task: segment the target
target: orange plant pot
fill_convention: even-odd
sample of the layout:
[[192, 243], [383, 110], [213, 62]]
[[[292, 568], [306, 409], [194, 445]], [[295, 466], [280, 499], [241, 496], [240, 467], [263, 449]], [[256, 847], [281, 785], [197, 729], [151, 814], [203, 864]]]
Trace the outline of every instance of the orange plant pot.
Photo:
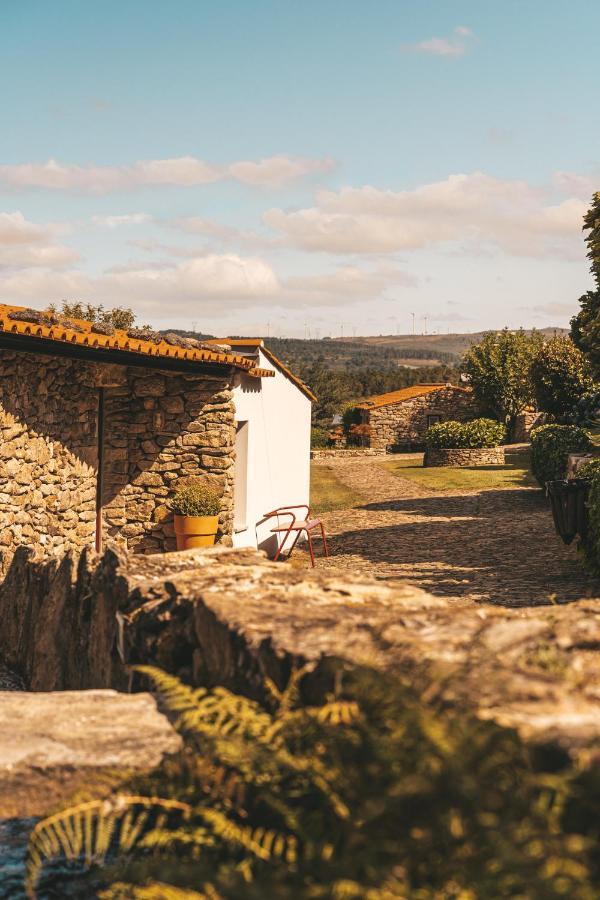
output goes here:
[[218, 527], [219, 516], [186, 516], [174, 515], [174, 525], [178, 550], [183, 550], [200, 547], [206, 547], [214, 545]]

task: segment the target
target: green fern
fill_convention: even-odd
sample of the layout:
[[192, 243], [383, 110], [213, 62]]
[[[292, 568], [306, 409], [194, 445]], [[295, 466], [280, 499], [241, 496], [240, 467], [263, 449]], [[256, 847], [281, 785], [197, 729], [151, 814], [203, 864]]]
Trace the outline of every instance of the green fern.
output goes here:
[[222, 900], [222, 896], [208, 885], [203, 892], [179, 888], [160, 882], [155, 882], [149, 885], [139, 886], [122, 882], [118, 882], [98, 895], [99, 900]]
[[35, 897], [35, 889], [41, 870], [46, 862], [62, 857], [72, 861], [83, 859], [87, 866], [103, 863], [115, 838], [119, 851], [125, 853], [130, 852], [143, 835], [151, 813], [175, 813], [185, 816], [191, 813], [191, 807], [178, 801], [152, 797], [117, 795], [113, 798], [87, 802], [67, 809], [42, 820], [34, 827], [29, 842], [26, 863], [26, 890], [29, 897]]

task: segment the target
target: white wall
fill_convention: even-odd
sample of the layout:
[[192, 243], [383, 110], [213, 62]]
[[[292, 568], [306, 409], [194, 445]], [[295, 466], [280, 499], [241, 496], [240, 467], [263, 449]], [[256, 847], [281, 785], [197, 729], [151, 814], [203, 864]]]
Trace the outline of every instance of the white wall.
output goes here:
[[[274, 551], [273, 536], [270, 531], [274, 520], [258, 528], [258, 541], [255, 526], [267, 511], [285, 505], [308, 503], [310, 486], [310, 445], [311, 401], [259, 350], [258, 366], [275, 371], [275, 376], [260, 379], [241, 374], [236, 377], [233, 390], [237, 422], [247, 421], [247, 441], [246, 530], [234, 532], [233, 541], [235, 547], [261, 546], [268, 551]], [[240, 528], [239, 507], [235, 518]], [[280, 524], [290, 521], [283, 517]], [[238, 489], [238, 499], [244, 492]]]

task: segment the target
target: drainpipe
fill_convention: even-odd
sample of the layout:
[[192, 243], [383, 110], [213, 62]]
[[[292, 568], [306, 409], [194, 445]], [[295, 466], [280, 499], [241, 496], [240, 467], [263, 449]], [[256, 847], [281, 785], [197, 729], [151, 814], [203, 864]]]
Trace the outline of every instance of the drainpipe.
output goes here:
[[96, 486], [96, 518], [95, 547], [96, 553], [101, 553], [102, 549], [102, 510], [103, 488], [104, 434], [104, 387], [99, 387], [98, 392], [97, 462], [98, 466]]

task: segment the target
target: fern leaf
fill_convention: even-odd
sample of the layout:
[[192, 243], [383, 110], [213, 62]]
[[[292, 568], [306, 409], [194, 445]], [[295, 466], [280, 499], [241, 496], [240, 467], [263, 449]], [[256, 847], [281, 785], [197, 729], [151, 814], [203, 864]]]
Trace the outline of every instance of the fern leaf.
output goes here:
[[121, 882], [117, 882], [109, 888], [98, 894], [99, 900], [222, 900], [221, 896], [213, 888], [211, 893], [198, 891], [184, 889], [160, 882], [154, 882], [148, 885], [140, 886]]
[[[216, 835], [227, 843], [237, 844], [250, 852], [259, 859], [266, 861], [276, 858], [285, 858], [290, 836], [262, 828], [253, 829], [249, 826], [241, 826], [234, 822], [223, 813], [214, 809], [200, 809], [199, 813], [211, 827]], [[292, 835], [292, 843], [295, 851], [296, 842]]]
[[124, 852], [130, 851], [143, 833], [145, 822], [139, 815], [135, 822], [131, 817], [131, 811], [140, 808], [141, 812], [169, 814], [175, 812], [185, 815], [191, 814], [191, 806], [178, 801], [152, 797], [118, 795], [114, 798], [92, 801], [72, 807], [44, 819], [37, 823], [30, 836], [26, 862], [26, 890], [29, 897], [35, 897], [35, 888], [44, 863], [52, 859], [64, 857], [69, 860], [83, 859], [88, 866], [95, 862], [102, 862], [111, 846], [113, 839], [119, 829], [118, 846]]

